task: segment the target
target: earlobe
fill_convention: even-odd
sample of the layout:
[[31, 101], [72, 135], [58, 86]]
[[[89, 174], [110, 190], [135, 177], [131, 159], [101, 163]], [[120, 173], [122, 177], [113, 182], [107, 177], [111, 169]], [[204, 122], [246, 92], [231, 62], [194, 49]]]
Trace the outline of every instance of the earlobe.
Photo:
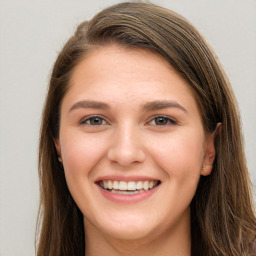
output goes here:
[[210, 175], [212, 170], [213, 163], [215, 158], [215, 153], [214, 136], [215, 138], [214, 134], [210, 134], [207, 139], [205, 153], [203, 164], [201, 172], [201, 175], [206, 176]]
[[59, 139], [54, 139], [54, 142], [58, 157], [58, 161], [62, 163], [61, 147], [60, 144]]
[[221, 130], [221, 123], [218, 123], [214, 132], [208, 136], [206, 144], [205, 154], [203, 164], [201, 171], [201, 175], [206, 176], [210, 175], [212, 171], [213, 165], [215, 158], [216, 153], [215, 146], [215, 139], [219, 134]]
[[211, 174], [212, 168], [212, 163], [211, 165], [207, 164], [209, 165], [203, 165], [202, 169], [200, 174], [204, 176], [207, 176]]

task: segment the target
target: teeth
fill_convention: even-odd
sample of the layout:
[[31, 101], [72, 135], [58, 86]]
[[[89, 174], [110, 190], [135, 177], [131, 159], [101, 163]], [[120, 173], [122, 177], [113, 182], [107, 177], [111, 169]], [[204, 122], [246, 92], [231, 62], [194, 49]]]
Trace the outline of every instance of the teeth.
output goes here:
[[144, 181], [143, 186], [144, 190], [148, 190], [149, 189], [149, 185], [148, 187], [149, 183], [148, 181]]
[[110, 179], [107, 183], [108, 188], [111, 189], [113, 188], [112, 180], [111, 182]]
[[103, 187], [105, 187], [103, 188], [108, 187], [108, 183], [105, 179], [103, 182]]
[[117, 189], [119, 189], [119, 185], [118, 181], [114, 181], [113, 184], [113, 189], [119, 190]]
[[135, 182], [132, 181], [128, 182], [128, 184], [127, 189], [130, 190], [136, 190], [137, 189], [136, 184]]
[[149, 189], [153, 188], [154, 184], [153, 180], [152, 182], [151, 180], [149, 183]]
[[137, 184], [137, 188], [138, 190], [142, 189], [143, 185], [142, 186], [142, 181], [141, 181], [137, 182], [136, 186]]
[[117, 190], [111, 190], [112, 193], [121, 194], [127, 194], [128, 195], [141, 193], [143, 191], [134, 190], [136, 191], [129, 191], [125, 190], [127, 191]]
[[158, 181], [128, 181], [130, 182], [122, 181], [116, 181], [108, 180], [104, 180], [100, 182], [101, 187], [107, 190], [112, 190], [112, 191], [120, 194], [120, 190], [124, 195], [126, 190], [130, 195], [131, 192], [129, 191], [133, 191], [135, 193], [139, 192], [141, 190], [148, 190], [153, 188], [159, 184]]
[[119, 186], [118, 190], [127, 190], [127, 182], [123, 181], [121, 181], [119, 182]]

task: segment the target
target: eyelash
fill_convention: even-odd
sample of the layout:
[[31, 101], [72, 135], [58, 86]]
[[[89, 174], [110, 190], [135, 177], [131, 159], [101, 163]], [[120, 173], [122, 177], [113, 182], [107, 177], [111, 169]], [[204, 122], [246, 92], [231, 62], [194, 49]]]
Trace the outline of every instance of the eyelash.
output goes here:
[[[165, 126], [170, 125], [176, 125], [177, 123], [177, 122], [169, 117], [163, 116], [156, 116], [148, 122], [147, 125]], [[99, 126], [109, 124], [103, 117], [96, 115], [95, 116], [91, 116], [84, 119], [79, 123], [83, 125]], [[99, 119], [97, 120], [102, 122], [99, 124], [92, 124], [93, 119]], [[162, 122], [162, 124], [156, 124], [157, 120], [158, 118], [158, 121]], [[154, 124], [151, 123], [154, 121]]]

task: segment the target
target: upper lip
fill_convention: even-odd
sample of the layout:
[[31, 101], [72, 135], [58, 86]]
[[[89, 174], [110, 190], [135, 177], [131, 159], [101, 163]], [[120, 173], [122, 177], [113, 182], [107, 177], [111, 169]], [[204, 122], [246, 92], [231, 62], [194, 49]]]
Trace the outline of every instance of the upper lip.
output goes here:
[[121, 181], [128, 181], [126, 182], [133, 181], [155, 181], [159, 180], [159, 179], [147, 176], [130, 176], [114, 175], [105, 175], [107, 176], [102, 176], [97, 178], [95, 181], [95, 183], [96, 183], [103, 180]]

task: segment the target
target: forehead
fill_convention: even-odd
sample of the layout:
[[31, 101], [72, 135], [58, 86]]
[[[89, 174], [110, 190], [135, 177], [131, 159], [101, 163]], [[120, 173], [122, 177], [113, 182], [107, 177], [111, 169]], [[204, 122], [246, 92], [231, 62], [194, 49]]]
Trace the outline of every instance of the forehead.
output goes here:
[[108, 45], [95, 48], [88, 53], [84, 58], [75, 68], [72, 74], [67, 95], [63, 98], [72, 98], [77, 101], [87, 97], [89, 100], [96, 99], [102, 101], [109, 101], [111, 103], [117, 102], [119, 97], [120, 103], [126, 101], [134, 104], [140, 101], [154, 100], [168, 100], [172, 98], [179, 101], [186, 100], [196, 104], [194, 94], [189, 84], [172, 68], [170, 64], [159, 55], [147, 50], [126, 48], [118, 45]]

